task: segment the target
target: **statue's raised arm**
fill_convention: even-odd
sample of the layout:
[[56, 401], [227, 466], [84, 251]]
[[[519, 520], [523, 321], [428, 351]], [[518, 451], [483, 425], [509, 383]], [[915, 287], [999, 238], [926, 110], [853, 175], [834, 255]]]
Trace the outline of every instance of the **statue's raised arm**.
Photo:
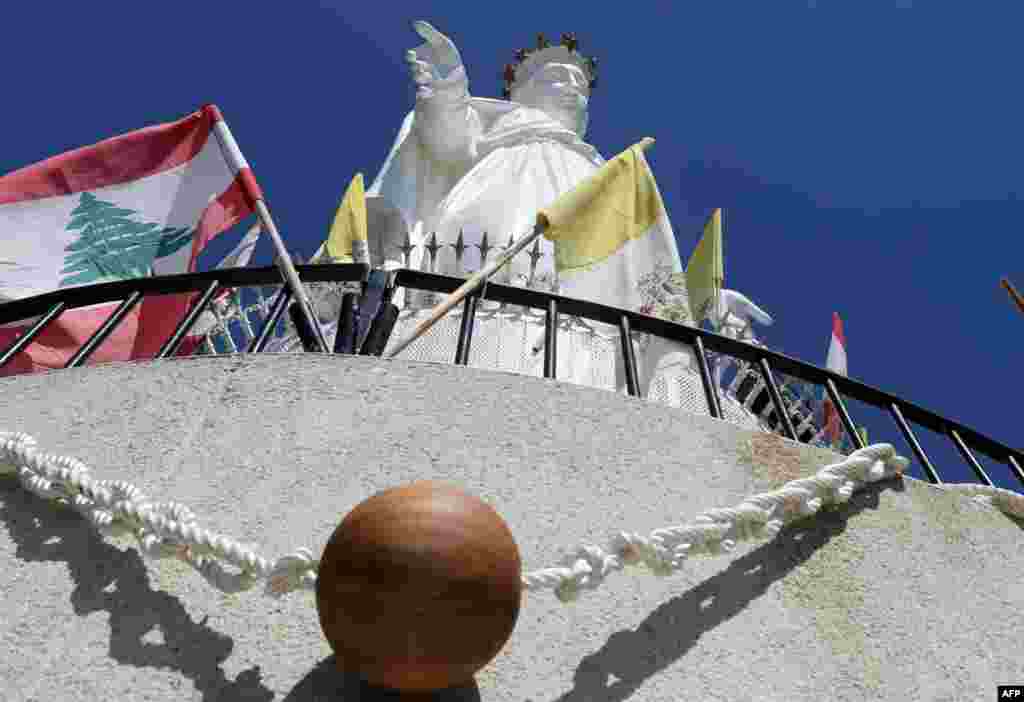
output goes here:
[[407, 52], [406, 59], [414, 83], [417, 87], [415, 132], [420, 144], [434, 161], [443, 163], [468, 164], [476, 158], [474, 142], [480, 131], [480, 125], [470, 105], [467, 74], [458, 50], [452, 40], [424, 21], [415, 21], [412, 27], [426, 42]]
[[[532, 231], [537, 212], [590, 175], [605, 162], [595, 148], [584, 141], [590, 92], [595, 80], [595, 61], [580, 54], [574, 34], [563, 34], [561, 43], [555, 46], [538, 34], [536, 48], [508, 51], [515, 62], [506, 65], [496, 84], [504, 99], [470, 95], [467, 72], [454, 42], [425, 21], [411, 24], [424, 43], [404, 52], [415, 93], [415, 104], [405, 118], [378, 174], [366, 192], [368, 202], [383, 202], [401, 214], [398, 228], [376, 227], [384, 259], [389, 261], [409, 241], [413, 249], [401, 262], [406, 267], [430, 266], [431, 270], [454, 275], [478, 269], [493, 247]], [[540, 257], [516, 261], [502, 270], [509, 281], [520, 276], [538, 286], [555, 285], [553, 244], [546, 240], [540, 243]], [[443, 248], [427, 257], [424, 245], [435, 234]], [[463, 244], [451, 249], [461, 235]]]
[[460, 53], [451, 39], [440, 32], [426, 21], [413, 21], [413, 28], [426, 42], [408, 53], [411, 57], [410, 63], [414, 61], [420, 65], [426, 67], [431, 74], [432, 80], [442, 80], [450, 76], [453, 71], [463, 65]]

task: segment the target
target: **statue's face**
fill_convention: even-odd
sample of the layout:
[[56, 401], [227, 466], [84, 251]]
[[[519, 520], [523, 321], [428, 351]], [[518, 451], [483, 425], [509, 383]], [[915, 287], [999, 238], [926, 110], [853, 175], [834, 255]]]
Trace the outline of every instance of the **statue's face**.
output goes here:
[[541, 110], [570, 130], [574, 131], [581, 137], [585, 134], [588, 117], [589, 83], [583, 71], [575, 65], [569, 64], [549, 63], [544, 66], [523, 86], [515, 91], [512, 98], [516, 102]]

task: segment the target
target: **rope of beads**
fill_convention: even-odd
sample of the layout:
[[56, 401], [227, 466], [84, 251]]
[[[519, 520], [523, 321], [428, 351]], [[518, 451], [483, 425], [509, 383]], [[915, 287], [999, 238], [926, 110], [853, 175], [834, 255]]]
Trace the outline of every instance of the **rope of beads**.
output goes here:
[[[302, 548], [273, 562], [228, 537], [202, 527], [191, 510], [181, 503], [151, 501], [135, 486], [125, 481], [92, 479], [87, 465], [74, 458], [43, 453], [29, 434], [0, 432], [0, 475], [15, 474], [24, 488], [40, 497], [66, 504], [83, 515], [104, 536], [134, 535], [143, 554], [154, 559], [177, 558], [191, 565], [214, 587], [228, 593], [251, 589], [260, 579], [266, 579], [265, 594], [276, 597], [298, 590], [315, 590], [318, 561], [309, 549]], [[523, 574], [523, 589], [530, 591], [551, 589], [562, 602], [574, 601], [584, 592], [597, 589], [613, 573], [631, 566], [644, 566], [660, 577], [681, 570], [687, 558], [720, 556], [731, 552], [739, 542], [774, 538], [787, 522], [812, 516], [829, 504], [845, 503], [863, 486], [903, 474], [909, 461], [888, 444], [875, 444], [856, 451], [839, 463], [827, 465], [812, 476], [791, 481], [774, 491], [750, 496], [734, 507], [707, 510], [688, 523], [653, 530], [648, 536], [626, 531], [616, 532], [604, 546], [583, 543], [565, 557], [560, 565]], [[960, 492], [1016, 518], [1024, 518], [1024, 495], [999, 488], [973, 484], [944, 484], [941, 488]], [[235, 567], [237, 572], [229, 571], [220, 561]]]

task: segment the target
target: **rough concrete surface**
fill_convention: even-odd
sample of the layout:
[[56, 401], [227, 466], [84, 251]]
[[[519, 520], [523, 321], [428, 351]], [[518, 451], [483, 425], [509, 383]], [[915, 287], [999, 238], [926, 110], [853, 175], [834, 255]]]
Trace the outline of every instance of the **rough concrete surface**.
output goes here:
[[[613, 528], [647, 532], [772, 487], [838, 459], [834, 454], [605, 391], [469, 368], [368, 358], [270, 354], [107, 365], [0, 380], [0, 431], [27, 430], [44, 450], [81, 457], [99, 478], [126, 478], [154, 498], [186, 502], [206, 526], [255, 545], [270, 558], [307, 546], [319, 553], [344, 513], [375, 492], [424, 477], [449, 480], [489, 501], [510, 524], [527, 570], [548, 566], [581, 540], [603, 540]], [[642, 700], [992, 700], [997, 683], [1024, 683], [1024, 557], [1022, 525], [994, 510], [911, 479], [874, 485], [846, 505], [786, 528], [776, 540], [715, 559], [694, 560], [679, 574], [661, 580], [642, 570], [619, 574], [572, 605], [561, 605], [550, 592], [527, 594], [510, 644], [468, 687], [435, 695], [437, 699], [563, 702]], [[144, 561], [130, 543], [102, 540], [76, 514], [29, 495], [11, 478], [0, 480], [0, 691], [3, 700], [366, 700], [390, 698], [336, 669], [319, 629], [313, 594], [299, 593], [275, 602], [257, 589], [231, 597], [218, 593], [182, 563]]]

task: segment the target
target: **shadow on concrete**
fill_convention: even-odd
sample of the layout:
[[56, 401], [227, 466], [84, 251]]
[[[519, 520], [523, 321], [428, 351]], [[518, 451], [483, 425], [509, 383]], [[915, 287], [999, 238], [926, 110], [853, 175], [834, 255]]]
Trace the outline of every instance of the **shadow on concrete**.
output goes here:
[[1024, 530], [1024, 517], [1015, 517], [1017, 516], [1007, 514], [1007, 516], [1011, 522], [1016, 524], [1021, 530]]
[[[175, 671], [192, 681], [204, 702], [270, 702], [275, 694], [261, 682], [259, 666], [243, 671], [233, 681], [228, 679], [220, 666], [231, 654], [234, 644], [231, 638], [208, 627], [205, 619], [201, 622], [193, 621], [178, 597], [150, 588], [149, 575], [141, 555], [134, 549], [122, 550], [105, 542], [78, 514], [69, 508], [60, 508], [25, 491], [15, 478], [3, 477], [0, 481], [0, 520], [16, 546], [16, 557], [27, 562], [64, 562], [75, 587], [70, 600], [76, 615], [86, 616], [100, 610], [109, 613], [110, 640], [109, 656], [119, 663], [138, 667]], [[148, 635], [155, 630], [162, 636], [163, 643], [150, 642]]]
[[558, 698], [557, 702], [621, 702], [631, 696], [647, 679], [681, 659], [696, 643], [702, 635], [740, 613], [749, 604], [846, 529], [848, 519], [866, 509], [877, 509], [881, 490], [904, 491], [901, 479], [869, 484], [846, 504], [819, 512], [814, 518], [790, 524], [774, 539], [732, 562], [727, 569], [657, 608], [635, 629], [613, 633], [599, 651], [584, 657], [574, 673], [574, 688]]
[[474, 680], [464, 685], [434, 692], [414, 694], [390, 689], [371, 686], [363, 681], [356, 674], [339, 671], [333, 655], [318, 663], [290, 692], [283, 702], [396, 702], [400, 700], [404, 702], [480, 702], [481, 696]]

